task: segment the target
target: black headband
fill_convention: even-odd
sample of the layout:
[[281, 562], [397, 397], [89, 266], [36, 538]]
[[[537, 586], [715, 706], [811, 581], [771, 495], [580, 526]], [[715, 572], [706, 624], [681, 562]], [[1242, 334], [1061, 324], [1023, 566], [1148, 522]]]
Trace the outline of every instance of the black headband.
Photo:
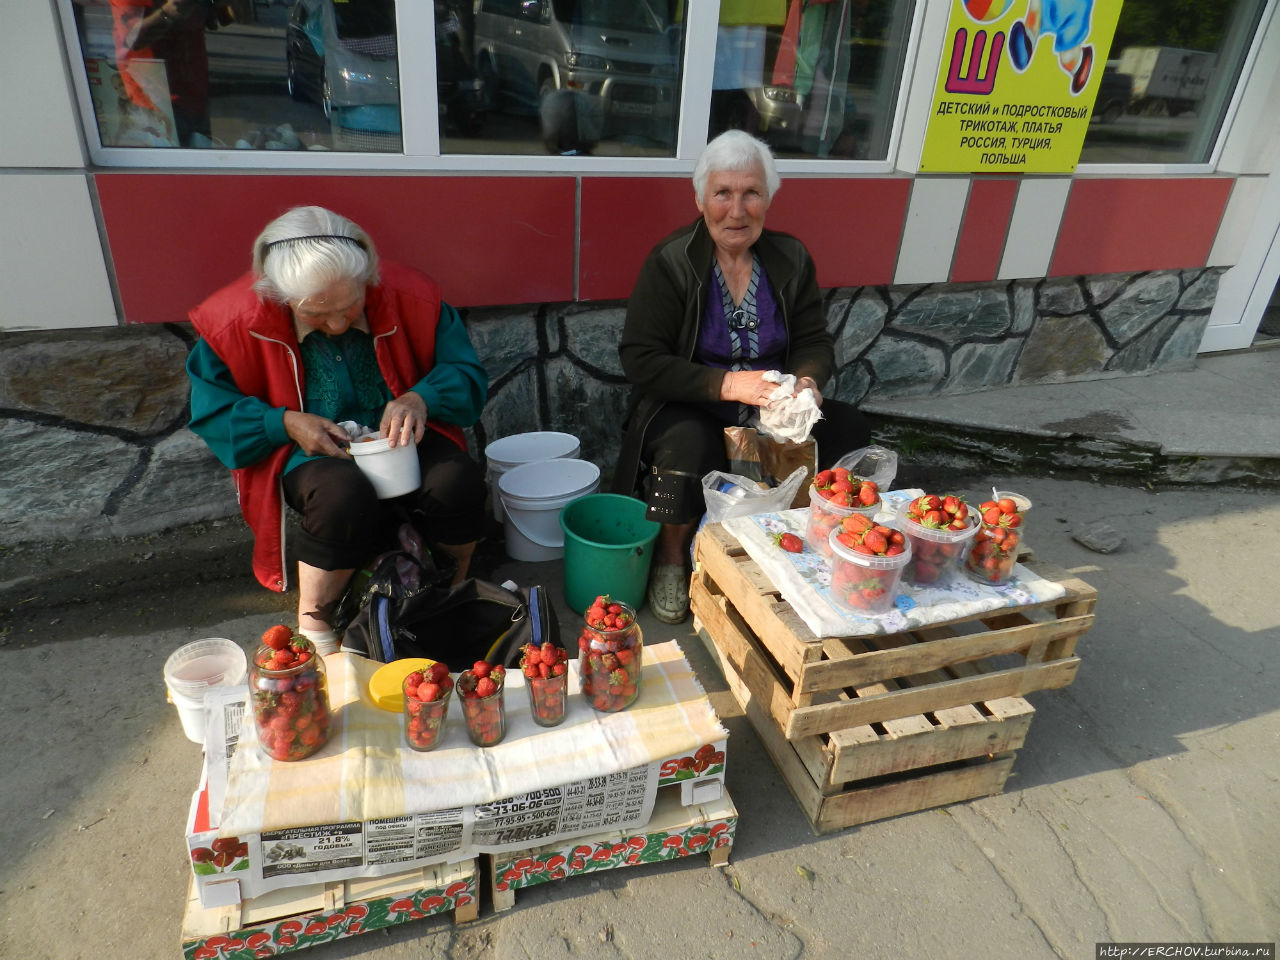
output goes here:
[[303, 236], [284, 238], [267, 243], [263, 249], [267, 249], [282, 244], [294, 243], [303, 241], [318, 240], [331, 240], [346, 241], [355, 245], [362, 250], [365, 249], [363, 243], [356, 238], [344, 235], [307, 235]]

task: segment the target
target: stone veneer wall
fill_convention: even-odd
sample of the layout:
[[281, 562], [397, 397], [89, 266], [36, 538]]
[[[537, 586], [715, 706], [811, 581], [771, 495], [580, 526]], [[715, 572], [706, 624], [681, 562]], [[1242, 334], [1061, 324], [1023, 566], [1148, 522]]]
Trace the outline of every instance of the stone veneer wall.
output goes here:
[[[229, 476], [185, 425], [188, 413], [184, 360], [195, 335], [186, 323], [74, 331], [0, 333], [0, 485], [7, 505], [0, 523], [0, 546], [32, 541], [133, 536], [238, 513]], [[834, 289], [825, 294], [828, 323], [836, 339], [838, 368], [833, 394], [852, 403], [868, 398], [962, 393], [1014, 384], [1084, 380], [1191, 368], [1217, 289], [1219, 270], [1203, 269], [1030, 281]], [[473, 451], [479, 456], [489, 440], [530, 430], [563, 430], [582, 439], [582, 455], [611, 473], [627, 391], [615, 351], [626, 305], [563, 304], [467, 311], [467, 320], [474, 343], [491, 376], [490, 399], [481, 422], [469, 432]]]

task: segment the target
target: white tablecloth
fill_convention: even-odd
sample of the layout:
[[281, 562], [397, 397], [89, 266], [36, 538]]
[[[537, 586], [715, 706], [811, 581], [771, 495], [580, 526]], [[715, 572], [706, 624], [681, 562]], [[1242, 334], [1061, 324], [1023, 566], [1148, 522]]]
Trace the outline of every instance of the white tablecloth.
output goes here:
[[[830, 592], [830, 566], [827, 560], [806, 546], [804, 552], [796, 555], [780, 549], [773, 540], [774, 533], [792, 532], [804, 539], [809, 512], [806, 508], [729, 519], [722, 524], [768, 576], [780, 593], [816, 636], [859, 636], [893, 633], [1004, 608], [1050, 601], [1065, 595], [1064, 586], [1040, 577], [1021, 564], [1014, 565], [1014, 578], [1005, 586], [993, 586], [973, 581], [959, 569], [949, 579], [925, 586], [900, 582], [894, 608], [885, 614], [870, 616], [846, 612], [835, 604]], [[924, 493], [916, 488], [884, 493], [885, 508], [876, 518], [883, 521], [895, 516], [899, 506]]]

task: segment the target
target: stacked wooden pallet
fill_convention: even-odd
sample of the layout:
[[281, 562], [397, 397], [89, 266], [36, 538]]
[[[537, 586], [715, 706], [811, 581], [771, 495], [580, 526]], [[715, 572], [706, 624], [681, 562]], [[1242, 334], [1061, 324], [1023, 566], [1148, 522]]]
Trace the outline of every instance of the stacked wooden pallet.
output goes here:
[[1076, 641], [1092, 624], [1096, 592], [1084, 582], [1041, 563], [1032, 563], [1034, 572], [1065, 587], [1060, 599], [961, 618], [902, 633], [849, 637], [816, 637], [729, 532], [713, 523], [697, 535], [691, 603], [697, 627], [717, 655], [729, 685], [816, 832], [823, 833], [868, 821], [1001, 792], [1035, 711], [1022, 697], [1032, 691], [1064, 687], [1073, 681], [1081, 661], [1074, 654]]

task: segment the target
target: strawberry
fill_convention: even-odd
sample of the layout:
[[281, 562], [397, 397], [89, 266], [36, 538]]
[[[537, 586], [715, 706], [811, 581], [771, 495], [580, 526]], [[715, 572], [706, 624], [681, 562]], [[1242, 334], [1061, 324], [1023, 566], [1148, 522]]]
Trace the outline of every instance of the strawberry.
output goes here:
[[542, 645], [539, 655], [542, 663], [550, 665], [556, 662], [559, 658], [557, 649], [554, 644], [548, 641]]
[[796, 553], [801, 553], [804, 549], [804, 543], [796, 534], [789, 532], [773, 534], [773, 539], [776, 545], [787, 552]]
[[878, 487], [874, 482], [867, 480], [862, 480], [857, 490], [857, 502], [866, 508], [879, 502], [880, 498]]
[[273, 650], [281, 650], [288, 646], [293, 638], [293, 632], [286, 625], [276, 625], [267, 629], [262, 635], [261, 643]]
[[476, 697], [483, 698], [491, 696], [497, 691], [497, 686], [493, 680], [487, 676], [478, 678], [475, 688]]
[[434, 682], [441, 684], [449, 675], [448, 666], [445, 662], [436, 661], [429, 669], [429, 678]]
[[492, 667], [486, 661], [478, 660], [472, 666], [471, 671], [478, 679], [488, 677]]

